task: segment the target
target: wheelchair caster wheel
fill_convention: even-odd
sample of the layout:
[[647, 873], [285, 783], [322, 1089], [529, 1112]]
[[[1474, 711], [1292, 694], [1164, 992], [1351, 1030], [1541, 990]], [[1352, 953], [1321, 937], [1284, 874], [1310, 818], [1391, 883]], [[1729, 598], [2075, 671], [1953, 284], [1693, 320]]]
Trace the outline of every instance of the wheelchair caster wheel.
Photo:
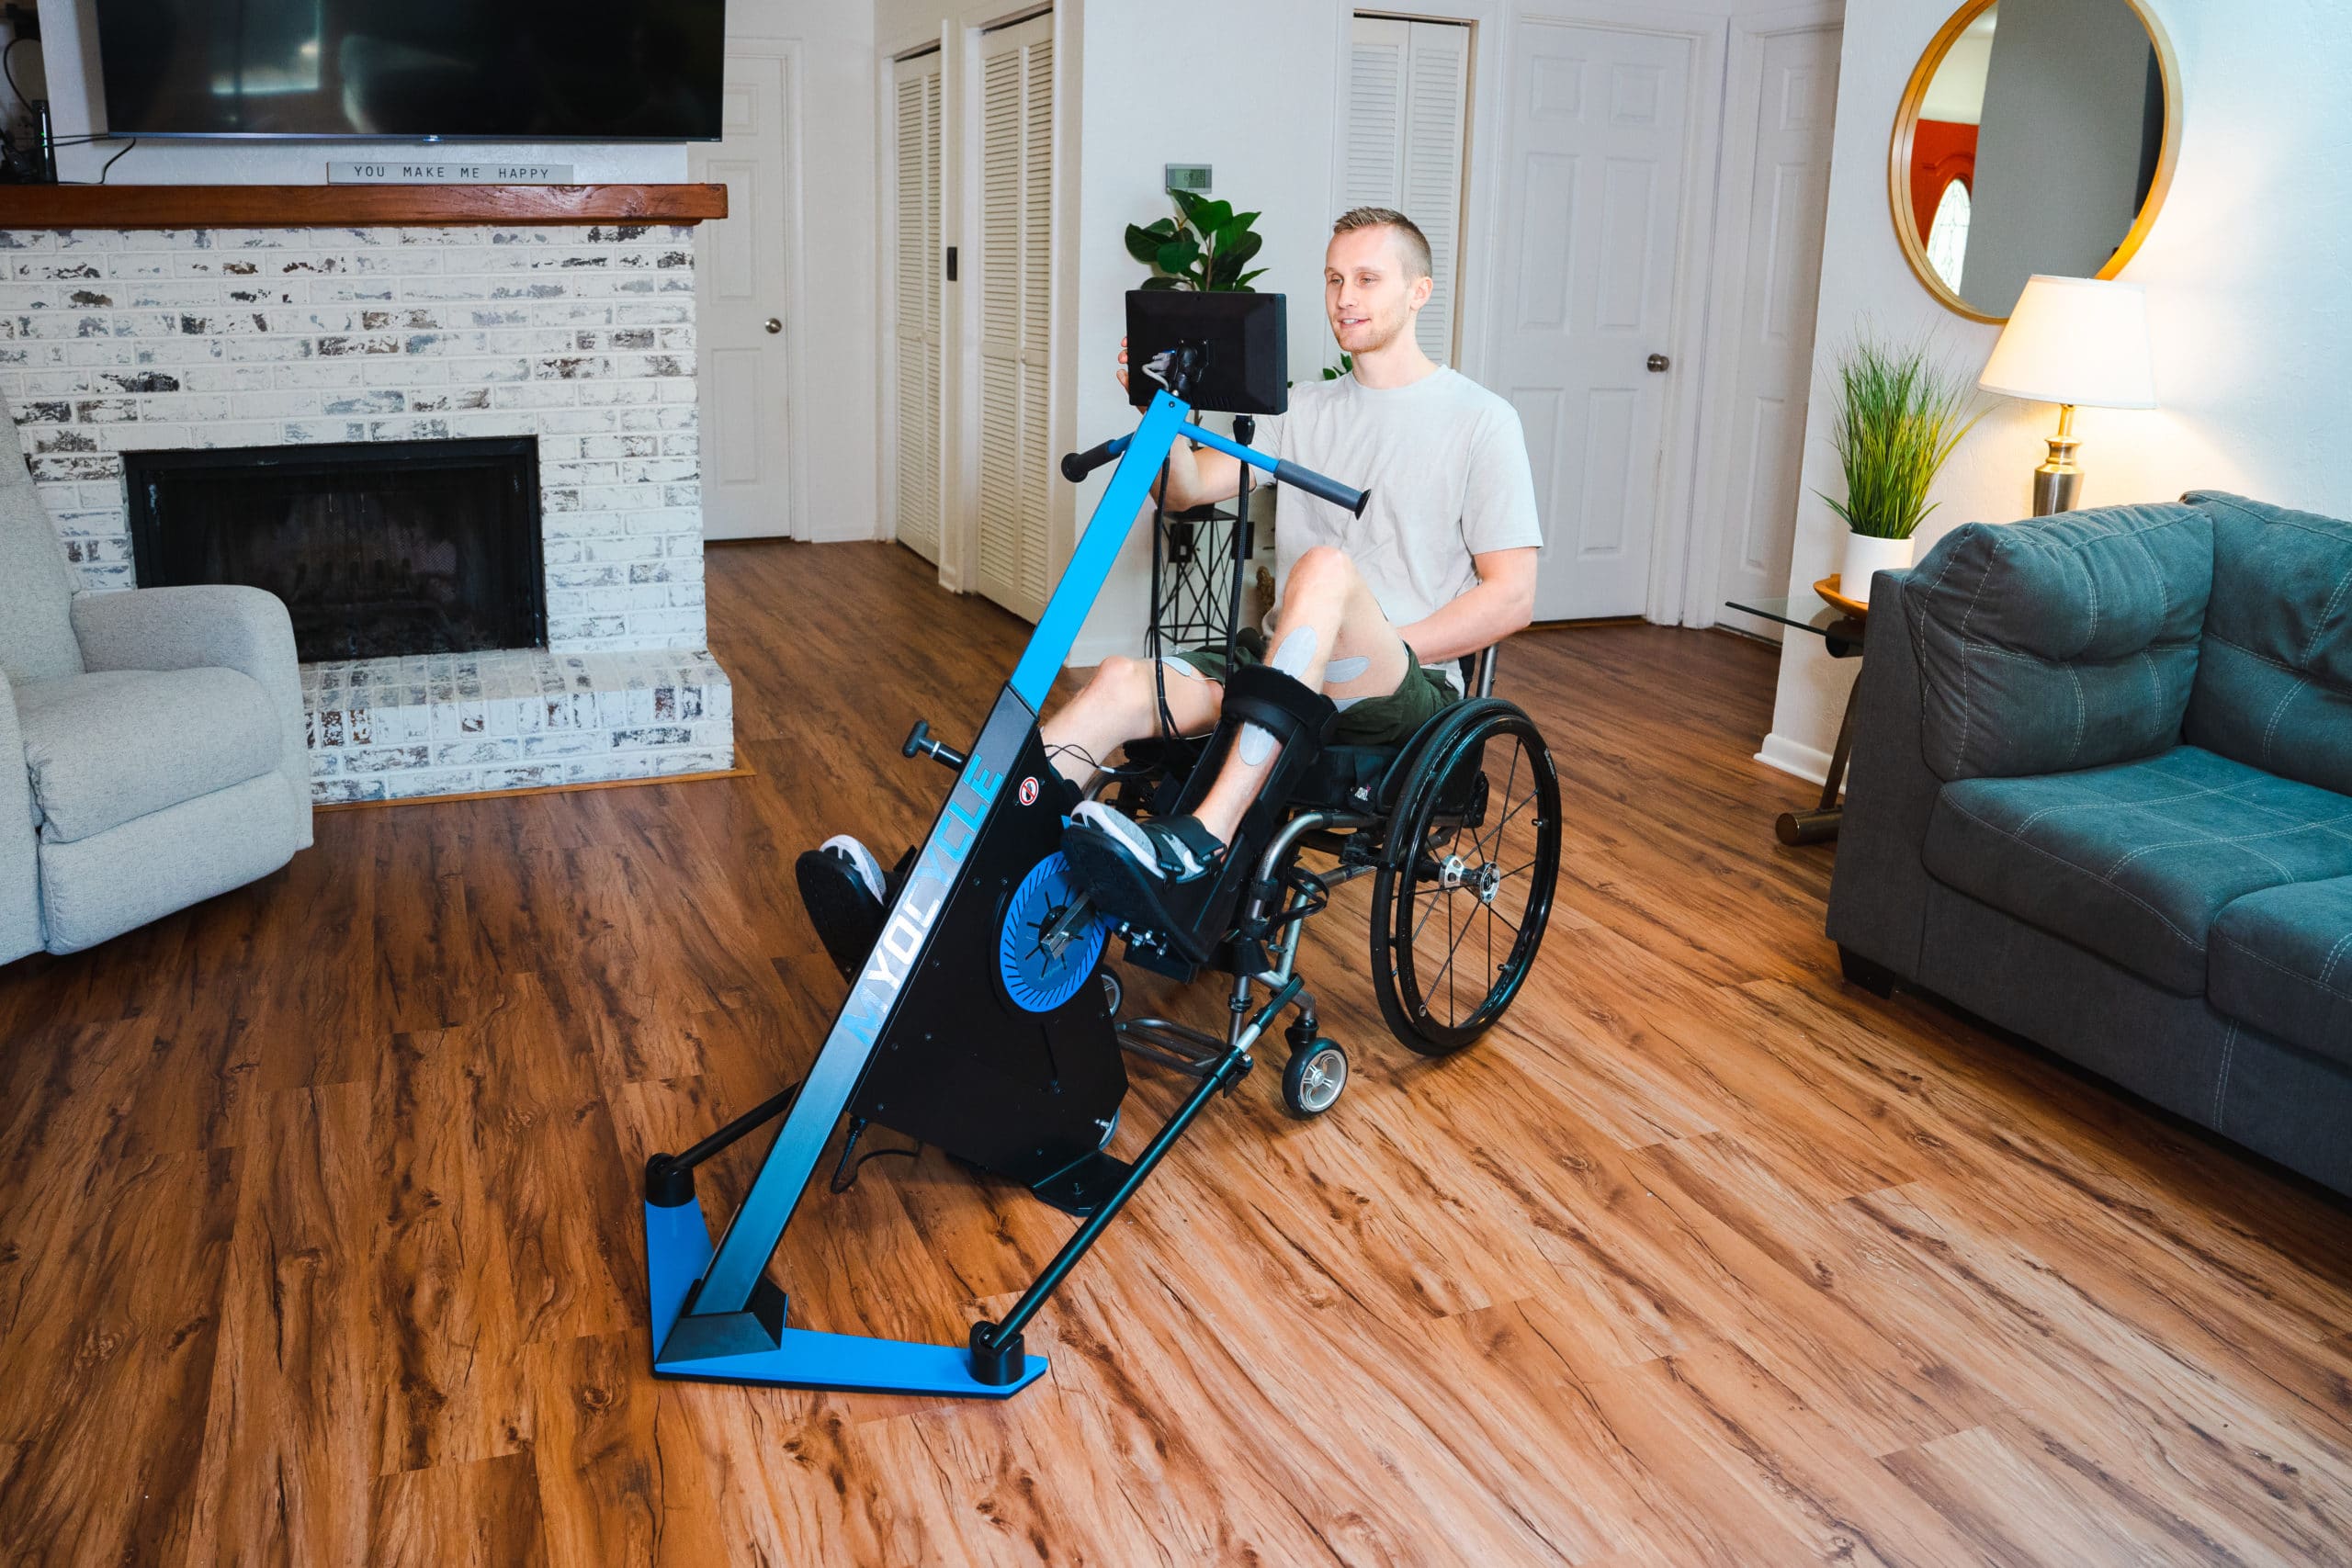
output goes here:
[[1320, 1115], [1339, 1100], [1348, 1080], [1349, 1067], [1345, 1053], [1338, 1043], [1325, 1038], [1292, 1055], [1283, 1075], [1283, 1094], [1285, 1105], [1294, 1115], [1304, 1118]]
[[1118, 978], [1106, 968], [1100, 972], [1099, 977], [1103, 993], [1108, 1012], [1115, 1019], [1123, 999], [1123, 990]]

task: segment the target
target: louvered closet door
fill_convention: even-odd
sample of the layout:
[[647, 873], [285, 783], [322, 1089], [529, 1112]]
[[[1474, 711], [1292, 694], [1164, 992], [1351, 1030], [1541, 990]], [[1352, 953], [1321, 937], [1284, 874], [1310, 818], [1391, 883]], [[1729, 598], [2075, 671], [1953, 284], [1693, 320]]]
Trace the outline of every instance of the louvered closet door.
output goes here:
[[980, 66], [980, 212], [976, 279], [979, 324], [978, 507], [975, 587], [1025, 619], [1041, 614], [1047, 592], [1047, 502], [1050, 474], [1048, 395], [1053, 57], [1050, 15], [996, 30], [983, 39]]
[[895, 336], [891, 405], [896, 448], [893, 495], [897, 538], [934, 565], [940, 558], [942, 531], [942, 278], [944, 257], [941, 243], [941, 59], [936, 51], [898, 62], [895, 69]]
[[1379, 206], [1401, 211], [1423, 230], [1431, 249], [1433, 290], [1417, 322], [1416, 336], [1425, 353], [1443, 364], [1456, 364], [1456, 325], [1464, 141], [1471, 29], [1465, 25], [1357, 16], [1352, 21], [1350, 88], [1341, 207]]

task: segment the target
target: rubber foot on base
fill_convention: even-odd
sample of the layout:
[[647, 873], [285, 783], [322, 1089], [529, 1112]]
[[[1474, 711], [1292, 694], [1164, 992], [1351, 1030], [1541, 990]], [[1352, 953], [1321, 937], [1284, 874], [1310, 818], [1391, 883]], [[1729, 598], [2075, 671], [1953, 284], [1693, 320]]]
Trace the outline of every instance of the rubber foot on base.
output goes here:
[[995, 1337], [997, 1325], [984, 1320], [973, 1325], [969, 1340], [973, 1379], [987, 1386], [1005, 1386], [1022, 1380], [1026, 1363], [1023, 1336], [1015, 1333], [999, 1344]]

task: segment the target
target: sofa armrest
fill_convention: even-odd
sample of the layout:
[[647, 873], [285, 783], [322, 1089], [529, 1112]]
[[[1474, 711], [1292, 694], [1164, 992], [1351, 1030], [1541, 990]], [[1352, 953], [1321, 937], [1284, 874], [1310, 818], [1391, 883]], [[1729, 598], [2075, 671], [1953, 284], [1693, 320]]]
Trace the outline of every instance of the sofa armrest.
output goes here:
[[1939, 541], [1906, 580], [1903, 591], [1921, 680], [1922, 741], [1928, 764], [1942, 780], [2018, 776], [2084, 769], [2151, 755], [2177, 742], [2194, 674], [2213, 569], [2211, 521], [2194, 508], [2171, 503], [2111, 507], [1997, 525], [1967, 524]]
[[300, 846], [311, 844], [309, 739], [289, 614], [277, 597], [261, 589], [232, 585], [191, 585], [122, 592], [83, 592], [74, 597], [73, 626], [89, 671], [220, 668], [236, 670], [260, 683], [279, 716], [282, 736], [279, 771], [290, 784], [300, 816]]
[[1855, 694], [1844, 811], [1840, 821], [1826, 931], [1834, 941], [1908, 979], [1918, 976], [1929, 877], [1921, 860], [1928, 821], [1942, 783], [1925, 760], [1915, 615], [1905, 590], [1917, 572], [1882, 571], [1873, 578], [1863, 658]]
[[33, 824], [33, 800], [12, 688], [4, 671], [0, 673], [0, 964], [41, 949], [44, 943], [39, 894], [38, 844]]

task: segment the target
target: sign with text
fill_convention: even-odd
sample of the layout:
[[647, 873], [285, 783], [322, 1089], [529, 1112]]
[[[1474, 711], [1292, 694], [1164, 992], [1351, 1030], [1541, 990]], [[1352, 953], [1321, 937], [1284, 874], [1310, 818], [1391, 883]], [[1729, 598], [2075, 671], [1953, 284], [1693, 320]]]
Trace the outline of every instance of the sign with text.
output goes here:
[[574, 185], [573, 164], [500, 160], [456, 161], [386, 161], [331, 162], [328, 165], [329, 184], [459, 185], [490, 184], [514, 185]]

